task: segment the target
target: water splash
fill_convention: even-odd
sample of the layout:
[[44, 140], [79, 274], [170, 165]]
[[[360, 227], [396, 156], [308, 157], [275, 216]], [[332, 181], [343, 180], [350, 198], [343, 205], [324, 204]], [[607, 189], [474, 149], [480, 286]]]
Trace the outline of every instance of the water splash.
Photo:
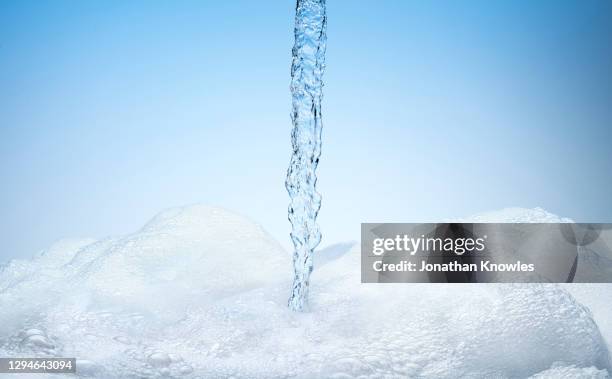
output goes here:
[[294, 279], [289, 305], [292, 310], [303, 311], [308, 308], [308, 297], [309, 279], [313, 268], [312, 259], [313, 251], [322, 239], [316, 220], [321, 204], [321, 196], [316, 190], [316, 171], [321, 151], [321, 134], [322, 126], [321, 111], [322, 89], [323, 85], [322, 78], [325, 66], [326, 32], [326, 15], [325, 0], [297, 0], [294, 35], [295, 34], [291, 72], [292, 114], [293, 129], [291, 134], [293, 151], [286, 181], [286, 187], [291, 199], [288, 211], [288, 218], [292, 225], [291, 237], [294, 247], [293, 259]]

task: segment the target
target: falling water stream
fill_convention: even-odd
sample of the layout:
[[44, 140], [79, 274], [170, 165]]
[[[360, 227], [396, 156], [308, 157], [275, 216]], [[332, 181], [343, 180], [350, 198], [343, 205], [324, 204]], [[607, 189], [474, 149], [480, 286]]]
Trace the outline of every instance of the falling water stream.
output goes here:
[[294, 35], [295, 41], [292, 53], [291, 79], [292, 109], [291, 115], [293, 124], [291, 137], [293, 150], [286, 180], [286, 187], [291, 199], [288, 211], [288, 217], [292, 227], [291, 237], [294, 247], [293, 259], [294, 277], [289, 305], [292, 310], [303, 311], [308, 307], [309, 278], [313, 268], [312, 257], [314, 250], [321, 240], [321, 234], [316, 220], [321, 204], [321, 197], [316, 188], [316, 170], [321, 152], [321, 136], [322, 124], [321, 111], [322, 89], [323, 85], [322, 78], [325, 66], [326, 32], [326, 13], [325, 0], [297, 0]]

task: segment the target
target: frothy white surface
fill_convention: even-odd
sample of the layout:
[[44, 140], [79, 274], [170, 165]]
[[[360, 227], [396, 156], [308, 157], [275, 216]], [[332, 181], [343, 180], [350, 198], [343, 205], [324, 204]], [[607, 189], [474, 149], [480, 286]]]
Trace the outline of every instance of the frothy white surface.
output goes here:
[[[286, 304], [291, 284], [290, 255], [259, 226], [235, 214], [216, 208], [194, 206], [164, 211], [135, 234], [99, 241], [63, 241], [32, 261], [12, 261], [0, 270], [0, 356], [77, 356], [79, 375], [97, 377], [271, 378], [290, 377], [380, 378], [537, 377], [606, 378], [610, 367], [608, 349], [595, 320], [611, 319], [610, 308], [598, 307], [595, 316], [560, 285], [360, 284], [359, 249], [342, 246], [346, 253], [340, 254], [336, 248], [328, 259], [321, 259], [312, 276], [311, 312], [303, 314], [288, 311]], [[514, 209], [472, 217], [466, 221], [559, 222], [563, 220], [540, 209]], [[610, 286], [582, 286], [581, 301], [588, 302]]]

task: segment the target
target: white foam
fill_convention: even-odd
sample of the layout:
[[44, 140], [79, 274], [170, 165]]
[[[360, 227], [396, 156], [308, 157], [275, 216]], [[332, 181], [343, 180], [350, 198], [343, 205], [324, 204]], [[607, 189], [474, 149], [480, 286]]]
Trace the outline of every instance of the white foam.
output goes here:
[[[127, 236], [88, 243], [47, 254], [47, 264], [38, 259], [6, 266], [0, 275], [0, 304], [0, 356], [76, 356], [81, 364], [79, 375], [93, 377], [205, 377], [209, 378], [338, 377], [411, 377], [429, 378], [480, 377], [524, 377], [562, 372], [603, 373], [610, 367], [607, 348], [592, 314], [559, 285], [454, 285], [360, 284], [359, 252], [357, 247], [331, 255], [312, 273], [311, 312], [303, 314], [290, 312], [286, 305], [291, 283], [290, 255], [254, 222], [221, 209], [198, 205], [164, 211], [139, 231]], [[525, 209], [528, 220], [553, 220], [550, 214]], [[480, 220], [505, 219], [509, 213], [491, 214]], [[53, 253], [64, 263], [48, 264]], [[520, 220], [520, 211], [511, 211], [511, 220]], [[33, 337], [41, 340], [37, 343], [28, 340]]]

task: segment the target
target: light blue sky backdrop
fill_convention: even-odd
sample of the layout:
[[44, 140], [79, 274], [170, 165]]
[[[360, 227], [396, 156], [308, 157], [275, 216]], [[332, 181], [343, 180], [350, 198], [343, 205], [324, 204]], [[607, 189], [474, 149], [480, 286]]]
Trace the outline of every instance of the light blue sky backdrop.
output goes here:
[[[289, 75], [294, 7], [293, 1], [56, 1], [0, 1], [0, 260], [31, 255], [61, 237], [114, 235], [135, 231], [162, 208], [197, 202], [219, 205], [244, 214], [259, 222], [285, 245], [289, 245], [284, 178], [290, 155]], [[324, 199], [320, 219], [325, 244], [359, 238], [359, 222], [406, 221], [433, 221], [511, 206], [540, 207], [580, 221], [612, 221], [612, 2], [606, 0], [476, 1], [328, 1], [328, 47], [324, 111], [324, 137], [319, 186]]]

